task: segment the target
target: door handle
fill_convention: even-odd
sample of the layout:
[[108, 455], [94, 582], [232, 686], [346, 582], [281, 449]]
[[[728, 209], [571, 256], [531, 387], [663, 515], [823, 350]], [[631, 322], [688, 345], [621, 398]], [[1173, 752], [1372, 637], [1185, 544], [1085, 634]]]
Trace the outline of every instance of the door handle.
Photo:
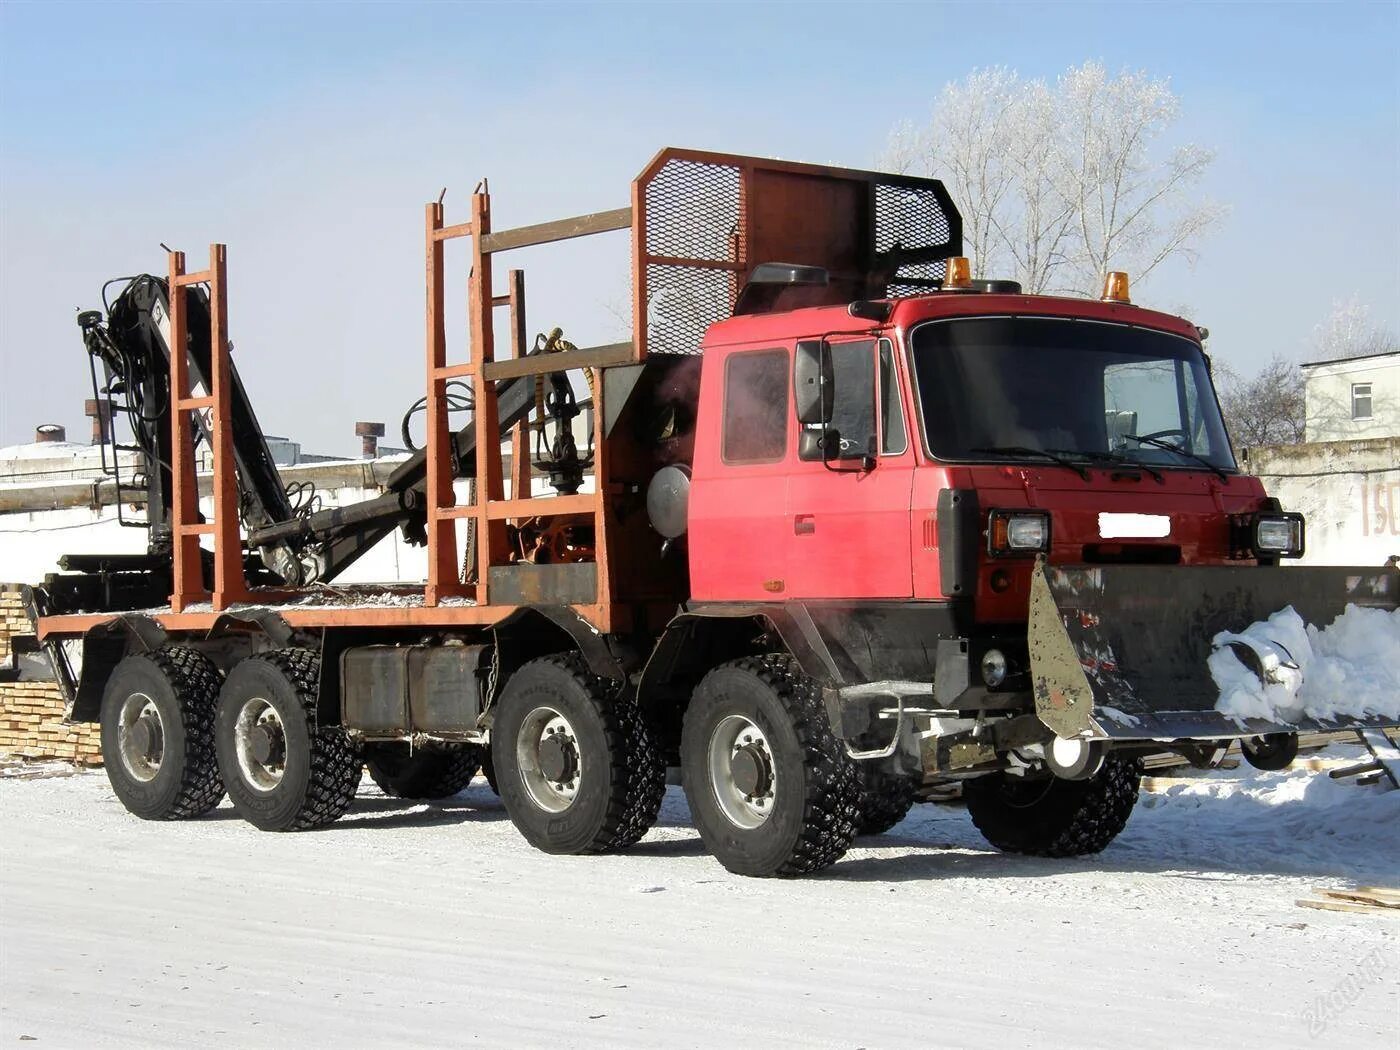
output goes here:
[[794, 533], [797, 535], [805, 535], [814, 534], [816, 525], [815, 520], [815, 515], [811, 514], [799, 514], [794, 517]]

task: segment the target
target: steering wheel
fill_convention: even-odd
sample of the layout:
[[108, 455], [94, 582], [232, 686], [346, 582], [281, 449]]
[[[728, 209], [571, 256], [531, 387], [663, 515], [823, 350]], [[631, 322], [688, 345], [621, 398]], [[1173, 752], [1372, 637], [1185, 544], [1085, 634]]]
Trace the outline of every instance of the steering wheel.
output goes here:
[[1188, 440], [1187, 430], [1180, 428], [1173, 428], [1156, 431], [1145, 435], [1138, 435], [1137, 439], [1143, 443], [1149, 443], [1155, 440], [1160, 440], [1172, 436], [1179, 438], [1178, 448], [1184, 448]]

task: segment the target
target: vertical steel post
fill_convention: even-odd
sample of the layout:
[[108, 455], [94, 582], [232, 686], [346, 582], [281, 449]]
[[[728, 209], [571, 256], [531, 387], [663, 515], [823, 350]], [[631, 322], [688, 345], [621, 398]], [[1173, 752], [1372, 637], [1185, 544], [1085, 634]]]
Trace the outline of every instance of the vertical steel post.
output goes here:
[[485, 249], [484, 239], [490, 232], [490, 200], [488, 192], [477, 192], [472, 197], [472, 244], [473, 262], [469, 284], [469, 317], [472, 347], [475, 434], [477, 467], [475, 513], [477, 522], [478, 566], [476, 593], [478, 604], [489, 604], [490, 571], [496, 552], [504, 550], [504, 521], [491, 521], [488, 515], [489, 501], [503, 499], [499, 420], [495, 386], [485, 375], [485, 366], [494, 360], [493, 302], [491, 254]]
[[211, 384], [210, 430], [212, 435], [214, 528], [214, 589], [212, 598], [215, 611], [221, 611], [234, 602], [247, 599], [248, 591], [244, 574], [238, 509], [239, 501], [233, 451], [231, 402], [232, 394], [227, 303], [227, 245], [216, 243], [210, 245], [209, 288]]
[[187, 289], [181, 280], [185, 273], [185, 253], [173, 250], [169, 255], [168, 314], [170, 329], [170, 414], [172, 431], [171, 450], [171, 518], [173, 587], [170, 599], [172, 612], [181, 612], [188, 603], [203, 600], [207, 595], [203, 582], [198, 532], [192, 531], [198, 516], [198, 493], [190, 426], [183, 404], [190, 396], [186, 302]]
[[428, 544], [428, 568], [425, 602], [428, 606], [438, 605], [439, 599], [460, 593], [456, 551], [455, 520], [440, 515], [442, 509], [453, 505], [451, 446], [444, 396], [444, 382], [438, 371], [445, 367], [446, 349], [444, 306], [444, 248], [438, 233], [443, 227], [443, 205], [436, 201], [427, 205], [425, 227], [426, 269], [426, 330], [427, 384], [425, 415], [426, 438], [425, 443], [427, 489], [426, 525]]
[[[531, 456], [527, 415], [525, 420], [517, 424], [512, 430], [512, 460], [511, 499], [529, 498], [531, 494]], [[527, 356], [524, 270], [513, 269], [508, 272], [510, 328], [512, 341], [512, 355], [516, 360]], [[537, 377], [530, 377], [533, 381], [538, 382]]]

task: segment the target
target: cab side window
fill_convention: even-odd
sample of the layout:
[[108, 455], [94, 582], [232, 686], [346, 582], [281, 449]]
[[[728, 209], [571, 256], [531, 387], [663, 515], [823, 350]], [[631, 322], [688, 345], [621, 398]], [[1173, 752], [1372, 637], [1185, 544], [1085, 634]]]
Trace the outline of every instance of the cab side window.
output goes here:
[[789, 353], [783, 349], [734, 353], [726, 360], [721, 447], [722, 460], [726, 463], [754, 463], [771, 462], [782, 459], [786, 451], [789, 380]]
[[[874, 452], [876, 447], [875, 404], [875, 344], [873, 339], [855, 342], [833, 343], [830, 351], [835, 392], [831, 419], [827, 425], [828, 440], [833, 443], [827, 453], [827, 459], [859, 458]], [[802, 459], [821, 459], [820, 448], [803, 450]], [[820, 430], [820, 424], [809, 424], [807, 429]]]
[[894, 366], [893, 347], [889, 339], [881, 339], [879, 347], [881, 442], [881, 455], [900, 455], [908, 449], [903, 409], [898, 380]]

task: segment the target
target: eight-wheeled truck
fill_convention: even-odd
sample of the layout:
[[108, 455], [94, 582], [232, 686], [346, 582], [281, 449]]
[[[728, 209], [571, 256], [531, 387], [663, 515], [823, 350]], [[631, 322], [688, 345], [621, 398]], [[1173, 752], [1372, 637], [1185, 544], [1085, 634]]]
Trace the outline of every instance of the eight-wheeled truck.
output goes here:
[[[1125, 277], [1111, 275], [1101, 301], [1024, 294], [1014, 282], [970, 278], [957, 210], [939, 181], [668, 148], [636, 178], [628, 207], [495, 232], [487, 192], [473, 193], [469, 218], [448, 226], [441, 201], [426, 207], [426, 444], [366, 503], [330, 508], [280, 479], [229, 354], [224, 246], [195, 273], [172, 251], [168, 275], [126, 280], [108, 309], [79, 316], [94, 369], [94, 395], [129, 423], [139, 468], [115, 483], [150, 535], [146, 554], [72, 556], [30, 596], [43, 645], [77, 720], [99, 721], [110, 784], [129, 811], [152, 820], [199, 817], [227, 796], [261, 830], [309, 829], [334, 821], [350, 807], [365, 765], [385, 791], [414, 799], [452, 796], [484, 766], [520, 833], [545, 852], [586, 853], [626, 849], [653, 825], [668, 777], [680, 779], [703, 843], [729, 870], [752, 875], [806, 874], [838, 860], [858, 833], [890, 828], [923, 790], [958, 783], [977, 827], [1001, 850], [1061, 856], [1099, 851], [1124, 827], [1137, 795], [1141, 757], [1170, 751], [1207, 766], [1235, 739], [1261, 765], [1286, 763], [1298, 731], [1393, 726], [1381, 715], [1285, 721], [1228, 716], [1207, 665], [1213, 640], [1290, 605], [1309, 623], [1325, 627], [1350, 605], [1396, 609], [1400, 571], [1278, 566], [1303, 551], [1303, 524], [1236, 468], [1196, 326], [1130, 303]], [[578, 349], [552, 334], [527, 344], [523, 272], [493, 280], [494, 257], [517, 248], [625, 229], [632, 237], [634, 328], [630, 342]], [[395, 531], [428, 549], [425, 586], [335, 584], [350, 563]], [[447, 361], [443, 247], [454, 237], [471, 241], [469, 359]], [[1282, 673], [1277, 649], [1243, 647], [1262, 683]], [[509, 309], [510, 353], [496, 354], [496, 308]], [[195, 466], [201, 445], [212, 469], [203, 505]], [[454, 431], [448, 408], [472, 412]]]

